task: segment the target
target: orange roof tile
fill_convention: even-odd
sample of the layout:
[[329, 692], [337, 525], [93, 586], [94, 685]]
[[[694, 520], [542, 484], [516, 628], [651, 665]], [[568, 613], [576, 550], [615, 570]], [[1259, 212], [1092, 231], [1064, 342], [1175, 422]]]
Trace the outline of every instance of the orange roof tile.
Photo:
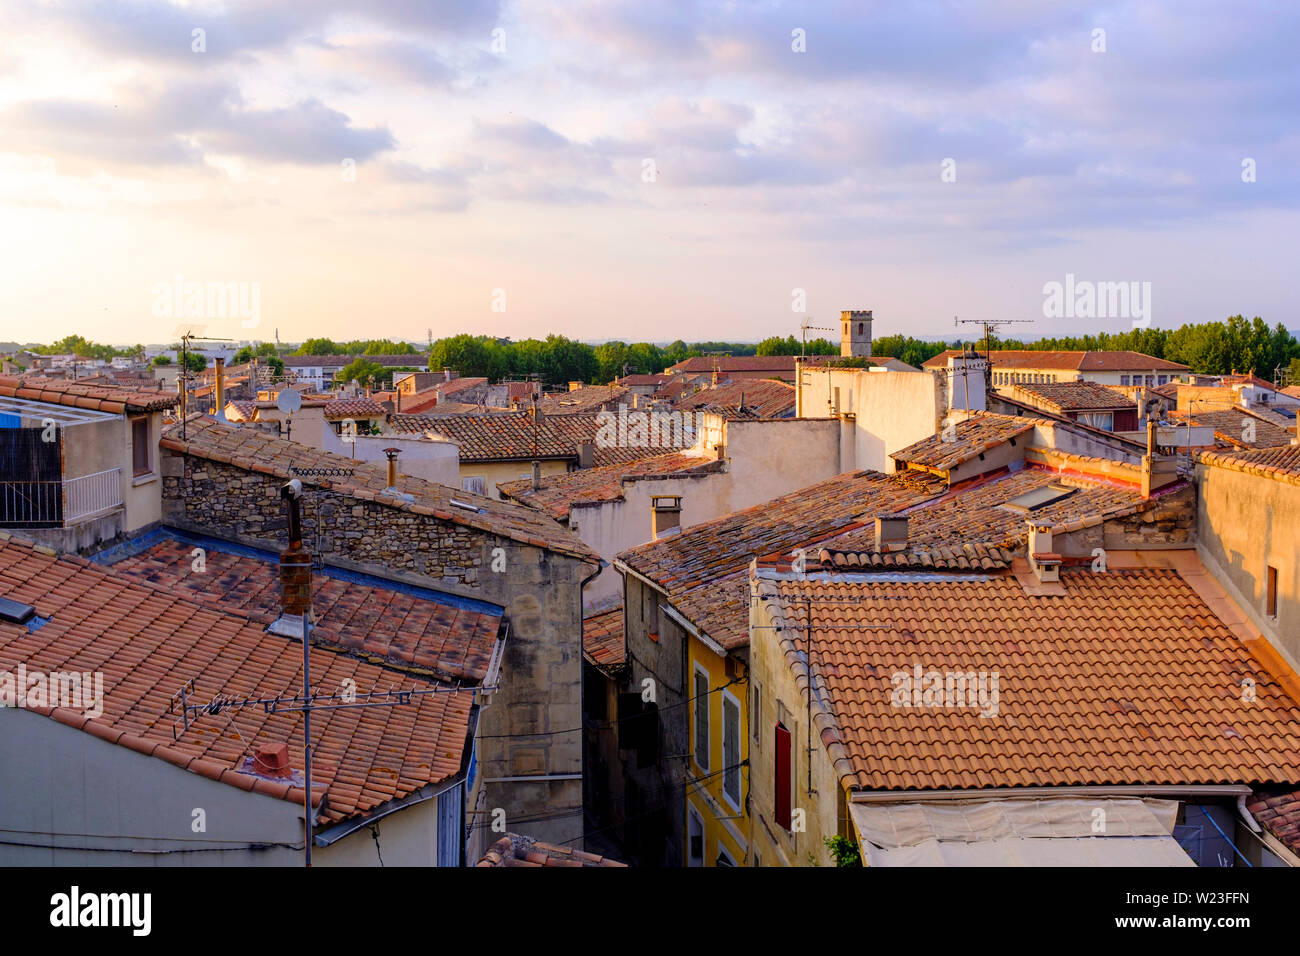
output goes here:
[[126, 412], [146, 412], [167, 410], [178, 404], [179, 396], [176, 392], [157, 390], [142, 390], [105, 384], [87, 385], [80, 382], [33, 376], [0, 376], [0, 397], [11, 397], [119, 414]]
[[559, 416], [578, 414], [587, 414], [611, 407], [626, 399], [629, 391], [626, 387], [615, 385], [585, 385], [581, 388], [565, 392], [544, 393], [537, 404], [540, 411], [548, 415]]
[[522, 479], [498, 484], [498, 490], [508, 497], [544, 511], [556, 520], [567, 521], [571, 506], [623, 500], [625, 482], [680, 477], [692, 477], [723, 470], [724, 463], [714, 459], [673, 452], [630, 462], [574, 471], [542, 478], [538, 490], [533, 490], [531, 479]]
[[[1088, 372], [1110, 371], [1153, 370], [1184, 372], [1191, 370], [1185, 365], [1131, 351], [1069, 351], [1027, 350], [994, 350], [988, 354], [993, 367], [1004, 369], [1026, 368], [1033, 369], [1055, 369]], [[923, 362], [923, 368], [946, 367], [950, 357], [963, 354], [956, 350], [947, 350]]]
[[563, 847], [538, 841], [532, 838], [511, 833], [504, 836], [490, 846], [477, 867], [626, 867], [626, 864], [569, 847]]
[[[1272, 674], [1177, 569], [1151, 567], [1103, 572], [1063, 571], [1061, 597], [1034, 597], [1010, 574], [946, 581], [759, 580], [757, 588], [781, 629], [774, 637], [805, 687], [805, 603], [812, 600], [814, 670], [829, 712], [817, 716], [818, 728], [845, 783], [866, 790], [888, 791], [1030, 786], [1268, 784], [1300, 779], [1300, 706], [1283, 687], [1296, 676]], [[902, 693], [902, 674], [913, 678], [919, 665], [923, 675], [980, 672], [999, 678], [995, 712], [966, 700], [930, 702]], [[1241, 690], [1247, 678], [1254, 682], [1254, 699]]]
[[985, 412], [976, 412], [970, 418], [954, 424], [952, 430], [938, 433], [891, 454], [895, 462], [912, 464], [941, 471], [947, 471], [975, 458], [989, 450], [1005, 443], [1014, 441], [1019, 435], [1032, 430], [1039, 424], [1047, 424], [1036, 419]]
[[583, 622], [583, 640], [584, 656], [594, 664], [604, 669], [618, 669], [626, 664], [626, 653], [623, 620], [623, 607], [619, 607], [586, 617]]
[[1270, 448], [1250, 450], [1237, 450], [1218, 452], [1205, 452], [1198, 455], [1198, 460], [1205, 464], [1231, 469], [1300, 485], [1300, 445], [1284, 445]]
[[[1259, 416], [1239, 407], [1214, 411], [1196, 411], [1190, 414], [1182, 411], [1171, 411], [1168, 416], [1181, 422], [1189, 421], [1193, 425], [1212, 426], [1218, 446], [1227, 448], [1258, 449], [1288, 445], [1293, 437], [1287, 430]], [[1250, 428], [1255, 431], [1252, 439], [1246, 437]]]
[[[192, 679], [198, 704], [219, 695], [263, 698], [301, 694], [302, 644], [266, 632], [262, 625], [239, 611], [219, 609], [119, 575], [74, 556], [55, 557], [11, 538], [0, 542], [0, 596], [35, 606], [37, 615], [49, 621], [37, 629], [0, 621], [0, 668], [103, 673], [103, 714], [97, 718], [63, 707], [28, 708], [75, 728], [235, 787], [303, 803], [303, 786], [242, 772], [254, 742], [285, 741], [296, 770], [301, 774], [302, 714], [285, 712], [268, 714], [260, 705], [199, 716], [173, 740], [172, 696]], [[369, 811], [459, 773], [466, 745], [472, 696], [468, 691], [419, 695], [411, 706], [321, 711], [312, 722], [314, 803], [320, 802], [319, 822], [332, 823]], [[418, 691], [439, 687], [436, 683], [365, 663], [323, 647], [312, 653], [312, 676], [318, 687], [333, 688], [353, 679], [359, 693], [392, 689]]]
[[[449, 680], [481, 681], [485, 677], [496, 645], [503, 609], [394, 583], [373, 582], [326, 568], [313, 573], [312, 606], [316, 616], [315, 641], [378, 663]], [[115, 574], [160, 587], [174, 594], [223, 609], [238, 609], [260, 623], [269, 624], [281, 615], [279, 568], [273, 557], [223, 551], [213, 542], [204, 542], [204, 571], [195, 571], [193, 555], [194, 543], [168, 536], [146, 549], [110, 565]]]
[[1136, 407], [1136, 403], [1126, 396], [1106, 386], [1094, 382], [1081, 380], [1069, 382], [1035, 383], [1016, 383], [1009, 388], [1018, 397], [1036, 398], [1058, 413], [1073, 411], [1104, 409], [1131, 409]]
[[324, 417], [328, 420], [355, 419], [372, 419], [383, 418], [387, 413], [386, 409], [376, 401], [371, 398], [360, 397], [347, 399], [335, 399], [328, 402], [324, 408]]
[[739, 412], [742, 408], [761, 418], [777, 418], [793, 414], [796, 401], [796, 390], [792, 384], [768, 379], [752, 379], [729, 383], [699, 391], [681, 400], [676, 407], [681, 410], [690, 410], [718, 408], [723, 414]]
[[1247, 801], [1247, 809], [1256, 820], [1294, 853], [1300, 856], [1300, 787], [1287, 787], [1267, 788], [1252, 795]]

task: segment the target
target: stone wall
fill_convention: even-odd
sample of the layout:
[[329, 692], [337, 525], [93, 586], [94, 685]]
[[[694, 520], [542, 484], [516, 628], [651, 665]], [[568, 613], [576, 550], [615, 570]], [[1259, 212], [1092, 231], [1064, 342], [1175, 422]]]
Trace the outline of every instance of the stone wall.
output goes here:
[[[476, 825], [491, 826], [493, 809], [504, 809], [508, 829], [554, 843], [582, 839], [582, 581], [596, 571], [595, 565], [476, 529], [312, 487], [303, 502], [303, 545], [327, 564], [494, 603], [505, 608], [509, 630], [499, 689], [491, 694], [479, 724], [478, 773], [487, 785]], [[253, 546], [279, 550], [287, 544], [287, 521], [280, 495], [283, 479], [192, 456], [169, 453], [163, 460], [163, 520], [165, 525]], [[558, 777], [563, 779], [519, 780], [515, 777]]]

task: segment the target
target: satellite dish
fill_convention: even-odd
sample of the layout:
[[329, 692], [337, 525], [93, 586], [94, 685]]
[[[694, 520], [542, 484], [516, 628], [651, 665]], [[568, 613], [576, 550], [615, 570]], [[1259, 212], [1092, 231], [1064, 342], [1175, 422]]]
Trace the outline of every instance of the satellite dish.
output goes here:
[[302, 406], [302, 398], [300, 393], [296, 389], [288, 388], [284, 388], [278, 394], [276, 401], [277, 408], [282, 412], [286, 414], [291, 414], [299, 410]]

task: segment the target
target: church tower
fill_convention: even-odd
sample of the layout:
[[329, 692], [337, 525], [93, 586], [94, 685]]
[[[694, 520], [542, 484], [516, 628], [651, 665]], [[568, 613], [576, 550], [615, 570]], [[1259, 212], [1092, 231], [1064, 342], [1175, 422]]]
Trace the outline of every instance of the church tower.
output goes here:
[[841, 314], [842, 333], [841, 338], [841, 357], [869, 358], [872, 353], [872, 310], [843, 310]]

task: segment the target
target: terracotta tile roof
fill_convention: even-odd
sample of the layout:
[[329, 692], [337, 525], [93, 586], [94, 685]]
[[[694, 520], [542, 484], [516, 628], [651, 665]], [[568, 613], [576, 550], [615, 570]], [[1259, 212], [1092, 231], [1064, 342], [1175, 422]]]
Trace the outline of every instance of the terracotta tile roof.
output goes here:
[[577, 444], [589, 444], [593, 446], [593, 467], [621, 464], [626, 464], [662, 455], [676, 448], [670, 444], [640, 447], [605, 443], [597, 440], [603, 423], [600, 413], [594, 414], [554, 416], [544, 420], [553, 432], [564, 437], [573, 444], [576, 453]]
[[1293, 398], [1300, 399], [1300, 385], [1292, 385], [1281, 389], [1281, 393]]
[[487, 384], [488, 380], [484, 377], [460, 377], [436, 384], [432, 390], [436, 391], [440, 398], [451, 395], [473, 388]]
[[818, 555], [821, 565], [840, 571], [858, 571], [925, 570], [946, 571], [997, 570], [1011, 567], [1014, 555], [1011, 549], [979, 543], [955, 543], [951, 545], [936, 543], [932, 545], [921, 545], [901, 551], [846, 551], [831, 547], [823, 548]]
[[[1274, 674], [1247, 649], [1267, 648], [1259, 638], [1249, 645], [1223, 622], [1184, 573], [1169, 567], [1105, 571], [1063, 571], [1060, 597], [1032, 597], [1012, 575], [998, 574], [981, 580], [922, 582], [759, 581], [760, 598], [774, 608], [785, 659], [800, 671], [795, 656], [803, 649], [804, 599], [813, 600], [815, 669], [831, 713], [814, 718], [843, 780], [857, 788], [887, 791], [1035, 786], [1269, 784], [1300, 779], [1300, 707], [1284, 688], [1296, 675]], [[901, 706], [894, 697], [896, 674], [914, 675], [916, 667], [929, 671], [998, 674], [997, 714], [981, 718], [978, 707]], [[1241, 688], [1246, 678], [1255, 681], [1255, 699], [1247, 702]]]
[[376, 401], [371, 398], [360, 397], [334, 399], [324, 406], [324, 416], [326, 420], [361, 419], [372, 419], [383, 418], [387, 413], [386, 409]]
[[670, 400], [674, 400], [680, 397], [685, 388], [686, 384], [682, 379], [673, 379], [661, 385], [653, 394], [651, 398]]
[[499, 483], [498, 490], [509, 497], [545, 512], [558, 521], [567, 521], [572, 506], [576, 505], [623, 500], [625, 481], [702, 475], [721, 470], [726, 466], [715, 459], [674, 452], [629, 462], [580, 470], [542, 478], [538, 489], [534, 492], [531, 478]]
[[[919, 555], [969, 544], [1022, 552], [1028, 535], [1027, 519], [1052, 528], [1054, 533], [1064, 533], [1159, 506], [1162, 497], [1185, 487], [1184, 481], [1170, 486], [1148, 500], [1143, 500], [1140, 489], [1080, 478], [1043, 467], [1029, 466], [1018, 471], [998, 473], [973, 486], [966, 486], [936, 497], [908, 512], [908, 547]], [[859, 561], [871, 563], [866, 556], [876, 553], [874, 522], [868, 522], [823, 542], [824, 550], [864, 555]], [[1065, 498], [1028, 511], [1006, 507], [1007, 503], [1025, 494], [1054, 485], [1071, 491]]]
[[[180, 424], [165, 429], [159, 447], [288, 480], [295, 477], [291, 468], [353, 471], [352, 475], [310, 478], [310, 483], [363, 500], [454, 523], [586, 561], [599, 561], [598, 555], [573, 534], [535, 510], [509, 502], [484, 497], [405, 474], [399, 476], [398, 490], [415, 498], [410, 503], [383, 491], [387, 484], [386, 463], [366, 463], [271, 436], [253, 428], [218, 423], [214, 420], [194, 417], [188, 421], [188, 440], [182, 440]], [[453, 500], [477, 506], [477, 512], [454, 505]]]
[[532, 838], [511, 833], [504, 836], [490, 846], [482, 860], [475, 867], [627, 867], [623, 863], [575, 849], [536, 841]]
[[[79, 709], [28, 708], [95, 736], [239, 788], [302, 803], [303, 786], [240, 772], [254, 742], [284, 741], [296, 770], [301, 774], [302, 720], [298, 713], [268, 714], [259, 706], [200, 716], [174, 741], [170, 699], [192, 678], [196, 696], [205, 702], [215, 695], [264, 697], [291, 696], [301, 693], [302, 645], [266, 632], [261, 624], [236, 611], [219, 609], [112, 573], [76, 556], [54, 557], [11, 539], [0, 544], [0, 596], [32, 605], [47, 624], [31, 632], [26, 626], [0, 622], [0, 670], [22, 665], [47, 672], [70, 670], [104, 673], [103, 715], [88, 720]], [[314, 784], [323, 786], [320, 823], [332, 823], [366, 812], [459, 773], [466, 744], [472, 694], [461, 692], [419, 695], [411, 706], [321, 711], [312, 721], [314, 803], [321, 800]], [[312, 678], [322, 687], [337, 687], [352, 679], [359, 690], [426, 690], [440, 685], [322, 648], [312, 652]]]
[[[392, 583], [383, 583], [327, 569], [313, 573], [312, 607], [317, 619], [313, 636], [317, 642], [380, 664], [412, 670], [444, 680], [483, 681], [495, 647], [503, 611], [493, 606]], [[281, 603], [278, 565], [274, 556], [222, 551], [214, 542], [204, 541], [205, 571], [194, 571], [193, 542], [169, 536], [148, 548], [111, 565], [113, 573], [162, 588], [178, 596], [223, 609], [235, 609], [266, 625], [280, 617]]]
[[550, 427], [545, 418], [534, 424], [532, 416], [523, 412], [497, 415], [451, 415], [443, 417], [394, 415], [391, 423], [394, 431], [424, 434], [455, 442], [460, 446], [461, 463], [540, 459], [577, 458], [576, 445]]
[[691, 410], [717, 407], [725, 411], [738, 411], [742, 406], [761, 418], [776, 418], [792, 415], [795, 407], [796, 391], [792, 384], [766, 379], [750, 379], [704, 389], [681, 400], [676, 407], [681, 410]]
[[[790, 375], [794, 374], [797, 356], [773, 355], [775, 356], [699, 356], [688, 358], [669, 367], [666, 371], [675, 374], [690, 374], [711, 373], [716, 367], [721, 375], [731, 372], [759, 372], [786, 373]], [[818, 361], [821, 357], [811, 355], [805, 360], [810, 363]]]
[[977, 412], [969, 419], [956, 423], [948, 437], [942, 432], [922, 440], [891, 454], [895, 462], [912, 464], [939, 471], [947, 471], [975, 458], [991, 449], [1008, 442], [1044, 423], [1034, 418], [1004, 415], [988, 412]]
[[565, 392], [544, 393], [537, 404], [538, 408], [547, 415], [556, 416], [591, 413], [613, 406], [627, 398], [629, 391], [626, 387], [615, 385], [586, 385], [581, 388]]
[[1019, 397], [1028, 397], [1031, 401], [1035, 398], [1050, 406], [1052, 410], [1058, 412], [1106, 409], [1135, 409], [1134, 401], [1107, 386], [1089, 381], [1047, 383], [1017, 383], [1010, 388]]
[[1198, 460], [1206, 464], [1245, 472], [1300, 485], [1300, 445], [1284, 445], [1264, 449], [1248, 450], [1244, 449], [1219, 452], [1205, 452], [1198, 455]]
[[617, 559], [662, 589], [677, 610], [724, 648], [743, 647], [748, 640], [748, 565], [753, 558], [802, 546], [863, 522], [874, 521], [875, 515], [898, 512], [942, 493], [947, 485], [935, 476], [917, 472], [902, 472], [888, 476], [873, 471], [846, 473], [763, 504], [687, 528], [673, 536], [625, 551]]
[[1148, 387], [1148, 391], [1170, 400], [1176, 400], [1178, 389], [1181, 383], [1176, 382], [1172, 382], [1165, 385]]
[[623, 607], [619, 607], [584, 618], [583, 625], [583, 642], [584, 656], [594, 664], [607, 670], [613, 670], [623, 667], [626, 662], [626, 655], [623, 620]]
[[[256, 420], [259, 408], [263, 407], [263, 403], [252, 400], [232, 400], [227, 403], [227, 416], [233, 420], [250, 422]], [[265, 404], [273, 406], [273, 402]], [[233, 408], [234, 415], [230, 414]]]
[[[1213, 427], [1217, 446], [1226, 448], [1259, 449], [1287, 445], [1293, 436], [1286, 430], [1240, 408], [1233, 408], [1214, 411], [1196, 411], [1190, 414], [1179, 411], [1169, 411], [1169, 417], [1181, 423], [1190, 420], [1192, 424]], [[1253, 441], [1246, 441], [1245, 430], [1249, 425], [1253, 425], [1255, 436]]]
[[[1189, 367], [1174, 362], [1131, 351], [1055, 351], [1023, 350], [994, 350], [990, 353], [991, 365], [1001, 369], [1050, 369], [1089, 372], [1114, 371], [1158, 371], [1190, 372]], [[923, 362], [923, 368], [947, 367], [948, 358], [963, 354], [956, 350], [947, 350]]]
[[33, 376], [0, 375], [0, 397], [12, 397], [116, 414], [128, 412], [149, 412], [166, 410], [179, 404], [179, 396], [175, 391], [155, 390], [141, 390], [105, 384], [99, 385], [87, 385], [80, 382]]
[[626, 387], [637, 386], [658, 386], [669, 380], [670, 376], [664, 372], [656, 374], [632, 374], [624, 376], [615, 380], [614, 384]]
[[1249, 812], [1262, 826], [1294, 853], [1300, 856], [1300, 787], [1277, 787], [1257, 791], [1248, 798], [1246, 805]]

